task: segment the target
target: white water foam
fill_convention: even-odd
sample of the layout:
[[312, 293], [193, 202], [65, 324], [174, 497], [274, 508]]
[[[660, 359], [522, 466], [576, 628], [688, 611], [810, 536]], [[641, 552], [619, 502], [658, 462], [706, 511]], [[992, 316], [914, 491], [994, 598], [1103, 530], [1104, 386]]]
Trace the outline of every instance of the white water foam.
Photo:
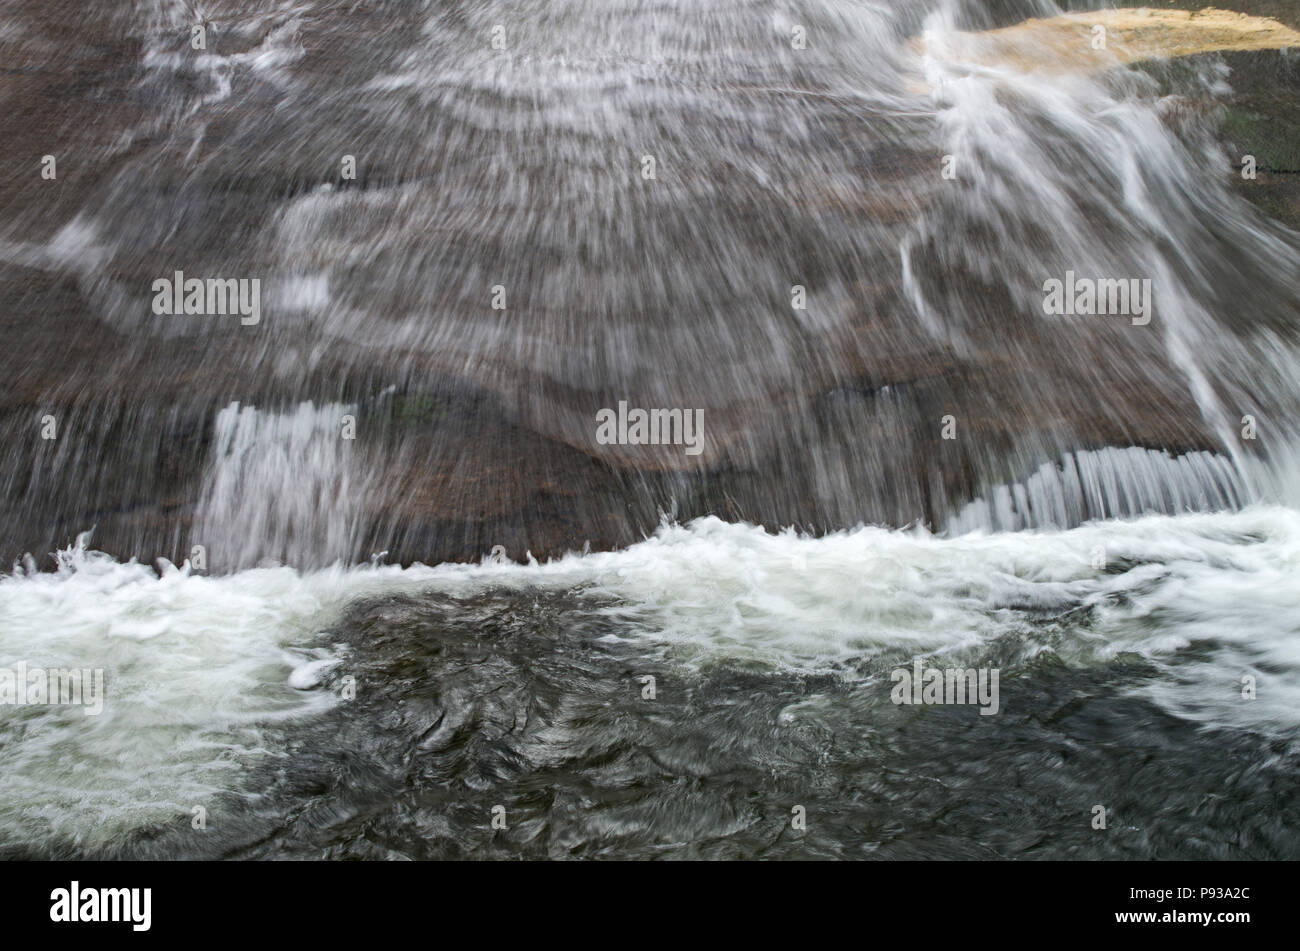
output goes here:
[[[817, 539], [709, 518], [663, 529], [625, 551], [568, 556], [545, 564], [498, 564], [332, 568], [303, 574], [288, 568], [256, 569], [210, 579], [168, 566], [163, 575], [77, 548], [63, 554], [56, 574], [22, 571], [0, 580], [0, 666], [105, 667], [108, 702], [98, 718], [69, 707], [4, 708], [0, 766], [7, 783], [0, 818], [8, 842], [47, 842], [55, 835], [93, 846], [123, 825], [188, 821], [189, 810], [223, 790], [239, 793], [249, 765], [283, 753], [268, 747], [265, 725], [319, 713], [337, 700], [317, 687], [328, 668], [347, 673], [347, 652], [315, 635], [339, 621], [349, 600], [394, 594], [517, 595], [584, 590], [616, 626], [616, 636], [685, 669], [720, 664], [839, 675], [862, 689], [889, 689], [880, 671], [913, 657], [997, 657], [1004, 668], [1002, 710], [1016, 709], [1016, 671], [1045, 652], [1074, 668], [1102, 668], [1129, 655], [1145, 659], [1144, 673], [1127, 687], [1173, 714], [1208, 726], [1294, 737], [1300, 719], [1300, 512], [1256, 505], [1242, 511], [1089, 523], [1067, 531], [973, 534], [953, 538], [865, 527]], [[1258, 699], [1242, 698], [1242, 677], [1256, 677]]]
[[115, 827], [189, 822], [195, 804], [211, 808], [212, 794], [236, 787], [241, 770], [264, 757], [277, 755], [266, 748], [263, 731], [268, 724], [321, 711], [336, 701], [326, 692], [295, 690], [290, 679], [305, 665], [336, 656], [330, 645], [317, 644], [314, 636], [347, 586], [336, 583], [341, 573], [324, 572], [303, 576], [287, 568], [254, 570], [212, 580], [168, 565], [161, 577], [150, 568], [75, 547], [61, 553], [57, 573], [16, 572], [0, 579], [0, 667], [103, 668], [106, 700], [101, 714], [88, 717], [79, 706], [0, 706], [0, 766], [5, 789], [0, 815], [6, 846], [68, 841], [90, 848], [111, 841]]

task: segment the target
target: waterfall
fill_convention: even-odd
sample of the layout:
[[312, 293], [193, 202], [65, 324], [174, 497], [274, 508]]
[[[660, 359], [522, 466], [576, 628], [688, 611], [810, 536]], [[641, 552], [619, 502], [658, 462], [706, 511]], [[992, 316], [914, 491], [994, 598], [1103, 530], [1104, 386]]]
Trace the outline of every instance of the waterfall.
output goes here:
[[[183, 559], [205, 545], [215, 571], [281, 561], [305, 568], [388, 550], [398, 563], [477, 559], [497, 545], [542, 557], [625, 546], [654, 531], [662, 512], [828, 532], [860, 524], [1013, 530], [1158, 511], [1237, 507], [1274, 492], [1299, 407], [1300, 241], [1285, 219], [1254, 205], [1224, 113], [1258, 79], [1230, 67], [1232, 43], [1284, 44], [1288, 29], [1215, 19], [1214, 55], [1163, 60], [1150, 35], [1196, 38], [1194, 18], [1133, 34], [1130, 11], [1065, 17], [1047, 0], [759, 3], [755, 0], [687, 0], [667, 6], [582, 0], [372, 5], [367, 13], [321, 0], [223, 0], [195, 25], [190, 3], [142, 1], [88, 9], [75, 36], [129, 38], [97, 85], [65, 103], [57, 141], [19, 140], [21, 153], [86, 155], [52, 179], [11, 186], [11, 213], [0, 227], [0, 287], [12, 344], [1, 357], [14, 396], [0, 410], [3, 558], [50, 552], [95, 526], [95, 544], [119, 557]], [[699, 453], [599, 439], [600, 414], [620, 405], [705, 420]], [[4, 14], [17, 67], [65, 40], [25, 1]], [[1044, 290], [1052, 284], [1087, 287], [1089, 304], [1053, 313]], [[233, 287], [259, 302], [256, 316], [205, 306]], [[1111, 25], [1114, 49], [1091, 46], [1091, 20]], [[355, 441], [342, 438], [341, 415], [355, 416]]]
[[340, 433], [355, 418], [356, 406], [305, 402], [288, 411], [276, 412], [233, 403], [217, 414], [213, 444], [198, 509], [194, 541], [205, 546], [209, 569], [225, 572], [258, 565], [264, 558], [305, 568], [350, 560], [373, 487], [372, 473]]
[[1236, 510], [1247, 498], [1242, 478], [1228, 458], [1208, 452], [1194, 452], [1175, 457], [1163, 452], [1132, 447], [1066, 453], [1058, 464], [1046, 463], [1021, 483], [999, 485], [953, 514], [946, 527], [950, 533], [1070, 528], [1092, 519], [1135, 517], [1141, 515]]
[[[1260, 864], [1300, 854], [1300, 80], [1300, 8], [1290, 0], [1161, 0], [737, 0], [3, 0], [0, 20], [0, 573], [0, 860], [198, 859], [155, 876], [159, 932], [217, 916], [246, 931], [403, 913], [287, 891], [181, 882], [229, 875], [230, 860], [1015, 859], [1110, 860], [1246, 860], [1250, 871], [1169, 876], [1153, 898], [1146, 871], [1096, 889], [1063, 886], [1057, 874], [985, 875], [1012, 907], [920, 880], [897, 922], [982, 923], [993, 913], [1047, 935], [1137, 912], [1269, 917], [1259, 885]], [[23, 865], [13, 918], [61, 924], [80, 884], [106, 918], [117, 866], [85, 868]]]

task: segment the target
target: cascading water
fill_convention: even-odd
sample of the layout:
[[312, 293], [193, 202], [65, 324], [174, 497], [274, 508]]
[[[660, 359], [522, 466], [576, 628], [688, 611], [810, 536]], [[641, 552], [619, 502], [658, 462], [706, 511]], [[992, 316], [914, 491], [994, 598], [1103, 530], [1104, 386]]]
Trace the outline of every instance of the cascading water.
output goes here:
[[234, 404], [220, 411], [199, 509], [200, 519], [196, 535], [210, 542], [203, 557], [238, 568], [251, 567], [264, 557], [297, 566], [313, 567], [347, 559], [360, 530], [359, 517], [371, 490], [366, 469], [337, 446], [349, 425], [355, 425], [355, 407], [334, 404], [317, 408], [308, 402], [281, 416]]
[[[24, 193], [0, 243], [14, 281], [44, 275], [18, 297], [19, 313], [58, 314], [83, 346], [65, 355], [36, 330], [19, 335], [23, 398], [6, 417], [7, 556], [59, 547], [93, 524], [98, 546], [122, 556], [183, 558], [200, 544], [219, 415], [232, 401], [278, 415], [303, 402], [358, 404], [356, 441], [335, 448], [362, 456], [377, 488], [363, 497], [316, 491], [337, 460], [283, 457], [266, 490], [245, 493], [265, 514], [215, 572], [288, 556], [275, 506], [288, 505], [303, 536], [348, 535], [295, 565], [364, 560], [380, 549], [401, 560], [473, 559], [497, 544], [542, 554], [634, 543], [667, 511], [830, 530], [860, 523], [946, 527], [949, 513], [1070, 453], [1112, 447], [1225, 453], [1243, 473], [1276, 463], [1282, 422], [1297, 409], [1293, 348], [1298, 254], [1293, 236], [1230, 191], [1230, 162], [1207, 115], [1228, 87], [1217, 59], [1140, 72], [1101, 52], [1079, 68], [1044, 74], [1008, 61], [992, 66], [964, 27], [994, 25], [965, 4], [680, 4], [669, 17], [656, 7], [547, 1], [501, 11], [489, 4], [383, 4], [355, 18], [337, 4], [232, 2], [214, 6], [205, 50], [181, 44], [192, 15], [185, 3], [147, 3], [103, 13], [83, 29], [132, 38], [131, 69], [103, 80], [98, 93], [132, 105], [69, 134], [83, 161], [73, 182], [49, 185], [54, 211]], [[702, 456], [597, 444], [594, 418], [623, 399], [633, 406], [701, 408], [707, 421]], [[265, 317], [257, 322], [152, 313], [152, 282], [178, 271], [193, 277], [261, 280]], [[1043, 282], [1070, 274], [1151, 281], [1152, 320], [1043, 314]], [[16, 5], [7, 36], [15, 56], [37, 58], [44, 34]], [[67, 446], [31, 438], [45, 414], [63, 422]], [[1271, 438], [1243, 445], [1238, 419], [1258, 418]], [[115, 474], [87, 479], [85, 459], [108, 457]], [[1053, 12], [1030, 4], [1003, 17]], [[1160, 497], [1199, 496], [1171, 485]]]
[[[1058, 338], [1064, 351], [1098, 360], [1085, 371], [1102, 382], [1105, 374], [1140, 372], [1159, 377], [1161, 390], [1187, 392], [1216, 448], [1241, 461], [1236, 418], [1246, 411], [1264, 411], [1277, 421], [1291, 418], [1296, 407], [1295, 346], [1249, 330], [1255, 314], [1295, 315], [1300, 265], [1293, 239], [1224, 187], [1234, 169], [1206, 123], [1178, 121], [1177, 109], [1199, 89], [1207, 96], [1225, 92], [1227, 70], [1217, 61], [1192, 67], [1180, 79], [1180, 93], [1161, 95], [1159, 77], [1129, 70], [1023, 72], [1012, 62], [1003, 69], [944, 59], [946, 18], [936, 15], [927, 22], [925, 76], [940, 106], [937, 118], [941, 141], [972, 180], [970, 187], [951, 189], [940, 211], [921, 218], [918, 240], [904, 247], [905, 256], [917, 245], [938, 248], [946, 273], [965, 269], [1006, 288], [1019, 313], [1042, 317], [1044, 281], [1070, 274], [1147, 279], [1159, 318], [1157, 327], [1115, 314], [1101, 333], [1087, 322], [1047, 318], [1047, 331]], [[978, 320], [984, 312], [956, 298], [948, 291], [942, 331], [978, 353], [992, 327]], [[1278, 376], [1259, 378], [1259, 367], [1284, 366]], [[1079, 398], [1071, 388], [1057, 388], [1053, 399]], [[919, 309], [933, 311], [922, 290], [916, 290]], [[1110, 402], [1112, 394], [1099, 387], [1088, 395]], [[968, 241], [949, 240], [954, 232], [978, 237]], [[1110, 65], [1101, 50], [1098, 66]], [[1062, 166], [1062, 154], [1076, 161]]]
[[[1291, 52], [1138, 55], [1118, 13], [1110, 49], [1047, 0], [678, 0], [468, 0], [230, 0], [81, 4], [11, 0], [0, 13], [0, 150], [25, 172], [0, 182], [0, 371], [0, 556], [0, 672], [21, 663], [105, 671], [104, 713], [19, 705], [0, 735], [0, 768], [17, 791], [0, 806], [0, 856], [927, 856], [931, 854], [1296, 857], [1297, 602], [1300, 244], [1293, 207], [1251, 203], [1229, 117], [1255, 65], [1293, 62]], [[1002, 671], [998, 713], [891, 704], [891, 670], [918, 662]], [[701, 414], [701, 448], [598, 439], [600, 413], [622, 406]], [[1099, 840], [1063, 806], [1159, 788], [1163, 797], [1132, 835]], [[1115, 313], [1048, 313], [1048, 284], [1081, 280], [1126, 296]], [[815, 835], [782, 835], [796, 800], [823, 816]], [[219, 836], [189, 834], [195, 804], [223, 817]], [[486, 836], [484, 811], [504, 802], [512, 831]], [[1067, 56], [1018, 21], [1045, 17]], [[188, 312], [185, 278], [217, 283]], [[1263, 80], [1297, 101], [1289, 66]], [[1238, 702], [1243, 676], [1262, 684], [1257, 701]], [[642, 677], [664, 688], [649, 708]], [[980, 764], [953, 755], [974, 741]]]
[[990, 499], [980, 499], [967, 505], [949, 521], [949, 531], [1015, 531], [1028, 528], [1067, 528], [1095, 518], [1131, 517], [1151, 512], [1213, 511], [1236, 508], [1246, 499], [1245, 485], [1226, 457], [1204, 452], [1190, 453], [1175, 458], [1150, 450], [1131, 448], [1124, 450], [1110, 449], [1066, 454], [1058, 465], [1047, 462], [1022, 483], [996, 486]]

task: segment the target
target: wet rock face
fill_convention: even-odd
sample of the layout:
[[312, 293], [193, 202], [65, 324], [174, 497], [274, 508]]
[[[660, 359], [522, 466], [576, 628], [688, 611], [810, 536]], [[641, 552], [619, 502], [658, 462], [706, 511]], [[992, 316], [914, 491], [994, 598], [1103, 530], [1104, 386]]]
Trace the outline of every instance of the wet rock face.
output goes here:
[[1300, 52], [1285, 55], [1239, 53], [1226, 57], [1234, 92], [1224, 114], [1222, 132], [1226, 147], [1232, 156], [1254, 156], [1257, 166], [1255, 179], [1234, 176], [1234, 183], [1245, 197], [1267, 214], [1295, 230], [1300, 230]]
[[[1289, 151], [1261, 131], [1296, 108], [1295, 86], [1276, 53], [1230, 54], [1235, 95], [1218, 116], [1210, 65], [1157, 76], [1127, 70], [1041, 95], [1033, 78], [964, 84], [962, 63], [931, 64], [953, 93], [916, 92], [923, 70], [904, 42], [921, 26], [908, 6], [853, 18], [826, 8], [793, 25], [739, 4], [689, 4], [675, 15], [560, 4], [512, 7], [315, 4], [214, 3], [199, 51], [186, 7], [15, 1], [0, 19], [0, 322], [1, 556], [45, 552], [96, 525], [95, 545], [122, 556], [185, 558], [196, 544], [212, 548], [210, 570], [229, 570], [269, 556], [307, 565], [385, 552], [396, 561], [478, 558], [499, 543], [514, 557], [629, 544], [665, 515], [726, 517], [827, 531], [864, 522], [943, 524], [964, 502], [1076, 449], [1113, 445], [1225, 450], [1225, 433], [1243, 412], [1282, 418], [1296, 403], [1270, 350], [1296, 327], [1296, 238], [1277, 224], [1296, 220]], [[1148, 327], [1121, 313], [1053, 320], [1043, 314], [1043, 282], [1067, 275], [1155, 279], [1159, 303]], [[154, 282], [180, 271], [191, 277], [261, 281], [263, 318], [253, 327], [230, 315], [155, 315]], [[597, 414], [617, 406], [703, 412], [703, 448], [597, 440]], [[238, 447], [216, 437], [233, 403], [259, 407]], [[348, 532], [337, 537], [336, 453], [346, 453]], [[970, 6], [961, 27], [1003, 26], [1012, 6]], [[1230, 156], [1256, 149], [1258, 178], [1233, 176]], [[1162, 82], [1195, 109], [1161, 113]], [[42, 178], [44, 155], [56, 156], [56, 177]]]

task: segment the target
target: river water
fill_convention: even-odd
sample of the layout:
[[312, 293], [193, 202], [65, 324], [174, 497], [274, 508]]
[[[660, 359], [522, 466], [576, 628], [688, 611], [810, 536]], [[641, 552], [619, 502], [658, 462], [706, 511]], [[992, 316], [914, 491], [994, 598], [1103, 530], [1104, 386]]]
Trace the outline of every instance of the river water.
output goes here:
[[[13, 330], [2, 432], [0, 667], [102, 669], [104, 710], [16, 703], [0, 713], [0, 857], [1297, 858], [1300, 680], [1300, 442], [1295, 431], [1300, 237], [1241, 198], [1214, 118], [1234, 79], [1220, 58], [1032, 73], [968, 58], [952, 34], [1058, 12], [1048, 3], [565, 0], [339, 3], [323, 0], [206, 3], [206, 50], [192, 49], [189, 3], [138, 0], [96, 8], [19, 2], [0, 16], [0, 38], [17, 76], [71, 75], [31, 147], [60, 154], [61, 181], [49, 204], [9, 185], [0, 237], [0, 290]], [[705, 452], [597, 444], [594, 414], [617, 404], [702, 409]], [[261, 321], [152, 313], [151, 282], [175, 273], [262, 281]], [[1150, 281], [1152, 315], [1045, 315], [1043, 282], [1067, 275]], [[998, 672], [996, 713], [973, 704], [895, 703], [895, 671], [921, 666]], [[48, 414], [60, 435], [36, 439]]]

